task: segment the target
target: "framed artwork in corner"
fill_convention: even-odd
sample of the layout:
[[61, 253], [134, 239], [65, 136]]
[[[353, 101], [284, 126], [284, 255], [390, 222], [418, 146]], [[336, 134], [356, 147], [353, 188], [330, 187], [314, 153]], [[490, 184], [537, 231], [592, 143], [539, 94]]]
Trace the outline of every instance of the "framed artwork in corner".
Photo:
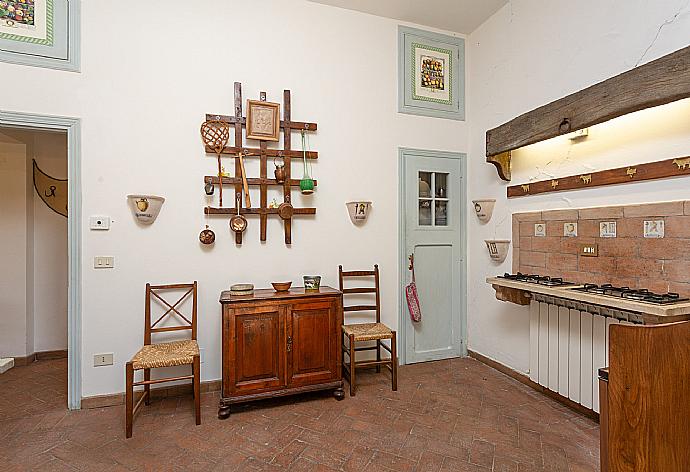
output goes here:
[[280, 104], [270, 102], [251, 100], [247, 100], [247, 117], [246, 122], [247, 138], [252, 139], [272, 141], [278, 141], [280, 133]]
[[0, 0], [0, 61], [18, 64], [72, 71], [79, 71], [80, 5], [80, 0]]
[[459, 120], [465, 120], [465, 65], [464, 42], [462, 38], [440, 34], [408, 27], [399, 26], [398, 32], [399, 38], [398, 60], [399, 64], [399, 82], [398, 86], [399, 98], [399, 112], [409, 114]]

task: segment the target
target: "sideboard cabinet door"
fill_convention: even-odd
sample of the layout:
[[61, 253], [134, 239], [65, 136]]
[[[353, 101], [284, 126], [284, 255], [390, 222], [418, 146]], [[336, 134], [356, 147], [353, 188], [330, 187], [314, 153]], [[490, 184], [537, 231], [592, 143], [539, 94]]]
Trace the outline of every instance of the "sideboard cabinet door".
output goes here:
[[337, 313], [338, 304], [331, 300], [325, 300], [291, 305], [288, 309], [288, 383], [288, 387], [297, 387], [340, 379], [337, 372], [339, 348], [338, 337], [340, 330]]
[[228, 344], [228, 354], [230, 377], [230, 394], [254, 393], [279, 388], [286, 386], [285, 365], [286, 342], [285, 333], [285, 306], [273, 306], [259, 306], [234, 310], [234, 316], [229, 318], [229, 337], [235, 341]]

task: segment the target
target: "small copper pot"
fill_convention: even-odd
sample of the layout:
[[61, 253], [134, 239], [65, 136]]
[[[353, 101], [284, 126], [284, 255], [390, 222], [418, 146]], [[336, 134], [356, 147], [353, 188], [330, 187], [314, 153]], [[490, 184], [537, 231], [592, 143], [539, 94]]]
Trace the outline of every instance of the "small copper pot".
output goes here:
[[284, 183], [285, 179], [286, 179], [286, 172], [284, 163], [281, 160], [281, 164], [277, 163], [275, 157], [274, 159], [275, 170], [274, 172], [275, 178], [278, 183]]
[[215, 234], [211, 228], [210, 230], [208, 225], [206, 225], [206, 229], [202, 230], [199, 235], [199, 239], [202, 244], [209, 245], [214, 243], [215, 239]]

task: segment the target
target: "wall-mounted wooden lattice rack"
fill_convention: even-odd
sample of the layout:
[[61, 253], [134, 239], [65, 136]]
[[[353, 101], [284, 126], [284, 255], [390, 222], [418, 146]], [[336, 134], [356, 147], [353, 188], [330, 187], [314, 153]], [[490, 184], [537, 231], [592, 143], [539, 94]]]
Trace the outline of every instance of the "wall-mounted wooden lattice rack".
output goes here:
[[[242, 96], [241, 83], [235, 81], [234, 94], [235, 116], [212, 114], [206, 114], [206, 120], [224, 121], [234, 127], [234, 146], [225, 146], [220, 154], [237, 156], [241, 151], [245, 157], [258, 157], [260, 164], [260, 178], [247, 178], [247, 185], [260, 188], [260, 206], [250, 208], [243, 208], [240, 201], [240, 215], [259, 215], [260, 223], [260, 241], [266, 241], [268, 215], [278, 215], [278, 208], [268, 208], [268, 186], [283, 187], [283, 203], [291, 203], [292, 186], [299, 188], [301, 181], [291, 178], [291, 162], [292, 158], [303, 159], [303, 152], [291, 148], [292, 131], [317, 131], [317, 123], [291, 121], [291, 97], [290, 90], [284, 90], [283, 99], [283, 118], [280, 122], [280, 127], [283, 133], [283, 149], [269, 149], [266, 141], [261, 141], [258, 148], [243, 146], [243, 127], [246, 127], [246, 117], [242, 117]], [[268, 157], [281, 157], [285, 165], [285, 182], [279, 183], [276, 179], [268, 178]], [[242, 194], [242, 172], [239, 159], [235, 158], [235, 177], [222, 177], [222, 184], [234, 185], [235, 195]], [[209, 207], [204, 208], [205, 215], [234, 215], [238, 213], [237, 207]], [[291, 231], [292, 217], [284, 219], [284, 236], [286, 244], [292, 244]], [[292, 215], [316, 215], [316, 208], [294, 208]], [[219, 184], [219, 176], [204, 176], [204, 183]], [[318, 159], [318, 153], [309, 150], [306, 154], [307, 159]], [[236, 233], [236, 244], [242, 244], [242, 233]], [[266, 92], [260, 92], [260, 101], [266, 101]], [[206, 146], [205, 152], [213, 155], [216, 151]]]

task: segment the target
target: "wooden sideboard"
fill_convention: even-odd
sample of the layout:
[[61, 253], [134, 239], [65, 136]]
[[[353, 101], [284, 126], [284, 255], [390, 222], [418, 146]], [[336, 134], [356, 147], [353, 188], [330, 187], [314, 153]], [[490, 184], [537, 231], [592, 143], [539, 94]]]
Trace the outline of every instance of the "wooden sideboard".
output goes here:
[[294, 288], [286, 292], [276, 292], [271, 289], [261, 289], [248, 296], [231, 296], [229, 291], [222, 292], [220, 299], [222, 306], [222, 389], [218, 416], [222, 419], [229, 417], [231, 404], [289, 395], [318, 390], [334, 390], [335, 399], [342, 400], [344, 396], [342, 375], [341, 328], [343, 322], [342, 293], [330, 287], [321, 287], [320, 291], [306, 291], [302, 288]]

